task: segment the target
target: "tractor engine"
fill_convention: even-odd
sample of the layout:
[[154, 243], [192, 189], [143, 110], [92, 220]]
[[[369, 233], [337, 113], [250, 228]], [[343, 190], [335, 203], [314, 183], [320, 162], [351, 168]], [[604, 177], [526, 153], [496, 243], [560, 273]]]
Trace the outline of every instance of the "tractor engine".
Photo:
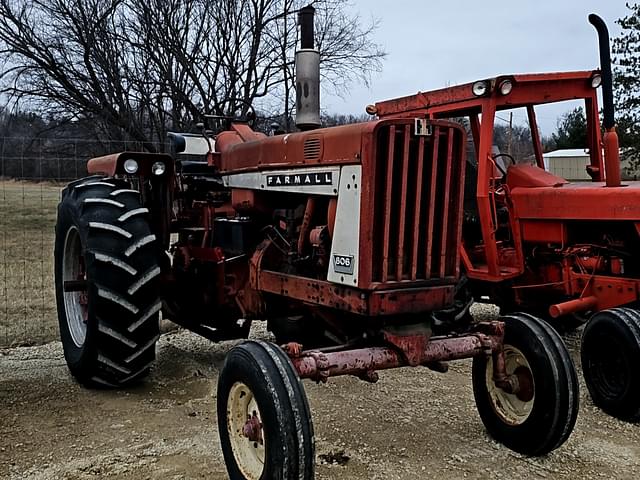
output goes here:
[[[563, 224], [558, 222], [546, 229], [540, 229], [537, 237], [527, 236], [529, 241], [525, 249], [525, 270], [521, 278], [514, 282], [512, 301], [545, 315], [560, 316], [575, 312], [562, 309], [563, 303], [576, 296], [582, 297], [580, 304], [569, 304], [570, 309], [573, 305], [581, 312], [588, 311], [596, 306], [595, 298], [587, 292], [601, 293], [605, 295], [601, 301], [606, 301], [607, 291], [611, 291], [610, 296], [619, 295], [626, 296], [629, 286], [624, 283], [626, 278], [634, 278], [640, 276], [640, 266], [632, 253], [640, 246], [633, 224], [621, 222], [588, 222], [568, 221]], [[548, 233], [554, 231], [560, 235], [556, 239]], [[628, 302], [635, 301], [630, 296]]]
[[[336, 315], [354, 316], [354, 331], [361, 335], [360, 321], [367, 317], [410, 320], [415, 313], [450, 308], [460, 276], [458, 251], [461, 223], [464, 163], [454, 161], [463, 152], [464, 131], [456, 124], [440, 121], [417, 125], [411, 119], [375, 122], [268, 137], [240, 123], [219, 134], [207, 164], [178, 164], [180, 191], [176, 193], [178, 241], [172, 244], [173, 263], [165, 299], [175, 322], [217, 330], [241, 328], [238, 319], [268, 318], [272, 329], [287, 338], [296, 328], [295, 318], [318, 316], [332, 337], [347, 341], [354, 332], [328, 329]], [[201, 184], [216, 186], [203, 195]], [[294, 278], [302, 287], [291, 283]]]

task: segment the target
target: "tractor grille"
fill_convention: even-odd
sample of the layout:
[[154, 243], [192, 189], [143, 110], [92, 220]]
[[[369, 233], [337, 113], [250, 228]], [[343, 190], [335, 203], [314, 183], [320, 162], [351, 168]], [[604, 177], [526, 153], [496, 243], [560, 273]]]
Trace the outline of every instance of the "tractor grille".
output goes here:
[[414, 136], [412, 123], [398, 123], [381, 125], [377, 130], [374, 194], [372, 281], [382, 283], [408, 281], [435, 280], [440, 281], [457, 279], [459, 274], [459, 248], [462, 214], [462, 197], [464, 182], [464, 159], [461, 155], [462, 143], [462, 130], [456, 127], [435, 122], [430, 136]]

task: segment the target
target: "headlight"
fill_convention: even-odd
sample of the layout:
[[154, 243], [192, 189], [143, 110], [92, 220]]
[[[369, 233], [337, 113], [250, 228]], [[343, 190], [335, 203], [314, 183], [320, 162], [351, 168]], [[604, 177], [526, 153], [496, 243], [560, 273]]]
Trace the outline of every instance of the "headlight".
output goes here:
[[166, 168], [165, 163], [163, 162], [156, 162], [152, 164], [151, 170], [152, 174], [157, 176], [161, 175], [165, 172]]
[[499, 85], [499, 92], [503, 95], [507, 95], [511, 92], [513, 87], [513, 83], [509, 80], [503, 80]]
[[602, 76], [599, 74], [595, 74], [591, 79], [591, 84], [592, 88], [599, 88], [602, 82]]
[[486, 81], [478, 81], [474, 83], [472, 87], [472, 91], [475, 96], [482, 96], [486, 94], [488, 90], [488, 85]]
[[132, 159], [127, 159], [124, 163], [124, 170], [129, 174], [135, 174], [138, 170], [139, 167], [137, 161]]

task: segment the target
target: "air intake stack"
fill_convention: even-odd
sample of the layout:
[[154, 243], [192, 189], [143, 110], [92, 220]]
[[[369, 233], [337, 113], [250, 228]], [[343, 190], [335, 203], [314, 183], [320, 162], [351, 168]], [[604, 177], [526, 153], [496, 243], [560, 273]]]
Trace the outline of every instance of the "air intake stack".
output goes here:
[[617, 187], [621, 186], [621, 181], [619, 151], [619, 143], [615, 125], [612, 79], [609, 36], [608, 30], [606, 24], [602, 18], [594, 14], [590, 14], [588, 18], [590, 23], [594, 26], [598, 34], [599, 44], [600, 66], [602, 78], [603, 110], [603, 126], [605, 130], [603, 141], [605, 157], [605, 178], [607, 187]]
[[296, 71], [296, 125], [301, 130], [309, 130], [320, 127], [320, 54], [314, 47], [314, 17], [315, 9], [311, 5], [300, 9], [298, 16], [298, 23], [300, 27], [301, 47], [296, 53], [295, 61]]

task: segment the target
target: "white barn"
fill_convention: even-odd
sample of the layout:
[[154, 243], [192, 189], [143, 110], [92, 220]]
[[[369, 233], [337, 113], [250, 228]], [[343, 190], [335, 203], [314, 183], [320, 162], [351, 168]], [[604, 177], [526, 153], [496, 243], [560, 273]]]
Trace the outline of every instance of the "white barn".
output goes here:
[[587, 174], [586, 167], [590, 163], [589, 149], [560, 149], [543, 154], [545, 169], [554, 174], [571, 181], [590, 181], [591, 177]]
[[[545, 169], [550, 172], [571, 181], [592, 181], [586, 171], [586, 166], [590, 164], [589, 149], [560, 149], [543, 154]], [[629, 160], [624, 158], [623, 152], [620, 152], [621, 158], [621, 171], [623, 180], [635, 180], [639, 178], [638, 171], [631, 171]]]

